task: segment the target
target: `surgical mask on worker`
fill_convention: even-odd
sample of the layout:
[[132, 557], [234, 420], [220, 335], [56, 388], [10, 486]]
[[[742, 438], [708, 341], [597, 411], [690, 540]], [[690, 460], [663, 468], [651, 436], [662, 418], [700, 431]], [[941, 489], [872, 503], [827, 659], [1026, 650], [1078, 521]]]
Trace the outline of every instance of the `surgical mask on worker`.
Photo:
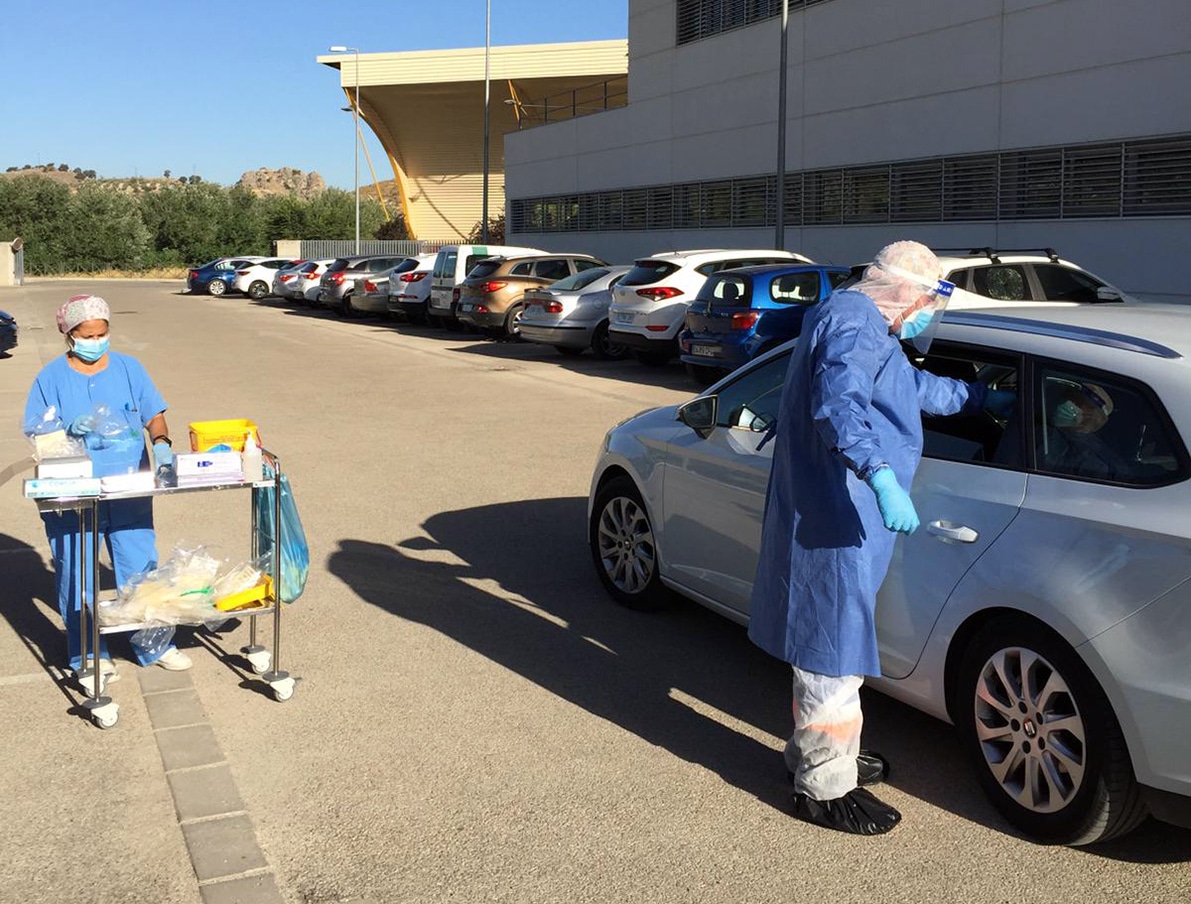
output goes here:
[[903, 321], [898, 333], [899, 340], [911, 340], [919, 336], [930, 327], [935, 313], [933, 307], [919, 310]]
[[72, 350], [75, 356], [88, 363], [94, 363], [109, 351], [110, 337], [106, 335], [97, 339], [77, 338], [72, 338]]
[[1082, 412], [1078, 405], [1070, 401], [1065, 401], [1056, 408], [1053, 418], [1053, 422], [1056, 427], [1061, 427], [1068, 428], [1076, 426], [1080, 421], [1082, 416]]
[[924, 307], [904, 318], [897, 334], [899, 338], [910, 342], [918, 352], [925, 355], [928, 351], [939, 323], [955, 289], [955, 283], [942, 279], [931, 281], [923, 277], [897, 267], [882, 267], [885, 271], [920, 287], [930, 300]]

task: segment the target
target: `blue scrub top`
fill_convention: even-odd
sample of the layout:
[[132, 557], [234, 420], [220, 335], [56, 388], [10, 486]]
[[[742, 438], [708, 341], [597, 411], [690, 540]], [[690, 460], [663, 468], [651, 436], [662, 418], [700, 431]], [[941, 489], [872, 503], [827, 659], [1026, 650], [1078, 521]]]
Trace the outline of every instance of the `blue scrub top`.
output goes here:
[[896, 535], [885, 528], [874, 495], [864, 481], [877, 468], [889, 466], [908, 492], [923, 450], [921, 415], [946, 415], [979, 408], [984, 399], [984, 386], [936, 376], [913, 367], [871, 298], [857, 291], [840, 291], [810, 310], [791, 358], [779, 408], [758, 565], [752, 596], [749, 637], [767, 652], [807, 671], [830, 676], [880, 675], [874, 614], [877, 593], [889, 567]]
[[[109, 351], [107, 367], [93, 374], [85, 374], [72, 369], [65, 354], [48, 363], [37, 376], [30, 391], [25, 411], [25, 428], [40, 421], [52, 405], [65, 427], [78, 417], [91, 413], [99, 403], [106, 405], [111, 413], [107, 428], [87, 437], [87, 450], [93, 462], [95, 475], [100, 477], [148, 469], [149, 463], [143, 432], [152, 419], [166, 410], [167, 405], [142, 365], [132, 357]], [[118, 425], [126, 428], [117, 434]]]

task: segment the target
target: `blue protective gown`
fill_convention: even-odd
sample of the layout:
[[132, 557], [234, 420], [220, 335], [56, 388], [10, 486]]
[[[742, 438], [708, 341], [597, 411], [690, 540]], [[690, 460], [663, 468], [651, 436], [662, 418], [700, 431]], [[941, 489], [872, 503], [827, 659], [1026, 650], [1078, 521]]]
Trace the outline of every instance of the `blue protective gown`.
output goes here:
[[[107, 367], [94, 374], [84, 374], [71, 368], [65, 354], [53, 360], [40, 371], [30, 391], [25, 410], [25, 424], [36, 423], [52, 405], [65, 426], [102, 403], [111, 411], [111, 419], [102, 427], [107, 436], [89, 436], [87, 444], [96, 477], [147, 469], [149, 464], [143, 431], [152, 419], [166, 410], [166, 404], [142, 365], [133, 358], [109, 350]], [[70, 665], [77, 670], [81, 665], [79, 608], [84, 586], [90, 599], [91, 583], [90, 549], [78, 549], [78, 514], [73, 512], [41, 513], [54, 563], [59, 610], [65, 624]], [[145, 498], [105, 502], [100, 505], [100, 533], [111, 557], [118, 586], [124, 586], [135, 574], [157, 567], [157, 558], [151, 501]], [[148, 664], [173, 649], [171, 645], [152, 654], [134, 644], [132, 650], [141, 664]], [[107, 658], [106, 641], [101, 640], [100, 656]]]
[[908, 492], [922, 453], [921, 414], [946, 415], [981, 407], [985, 386], [939, 377], [913, 367], [871, 298], [857, 291], [840, 291], [810, 310], [791, 358], [779, 410], [757, 572], [752, 593], [749, 637], [761, 648], [803, 670], [829, 676], [880, 675], [874, 615], [876, 595], [889, 567], [896, 535], [885, 528], [874, 495], [863, 479], [879, 467], [888, 465]]

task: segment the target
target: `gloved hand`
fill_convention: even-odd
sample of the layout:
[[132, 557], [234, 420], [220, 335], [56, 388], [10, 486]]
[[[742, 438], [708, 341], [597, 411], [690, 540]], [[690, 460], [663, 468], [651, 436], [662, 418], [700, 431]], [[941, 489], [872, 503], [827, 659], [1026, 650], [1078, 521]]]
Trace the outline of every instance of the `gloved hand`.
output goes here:
[[1000, 418], [1006, 420], [1012, 416], [1017, 403], [1017, 394], [1011, 391], [991, 388], [986, 391], [984, 402], [984, 409]]
[[67, 432], [71, 435], [79, 437], [83, 437], [94, 430], [96, 425], [96, 418], [93, 412], [78, 416], [74, 419], [67, 428]]
[[891, 531], [911, 534], [919, 527], [920, 521], [909, 494], [903, 489], [892, 469], [886, 466], [878, 469], [870, 474], [866, 482], [875, 494], [879, 510], [886, 528]]
[[153, 445], [154, 459], [158, 468], [167, 467], [172, 467], [174, 463], [174, 454], [170, 445], [164, 442], [158, 442]]

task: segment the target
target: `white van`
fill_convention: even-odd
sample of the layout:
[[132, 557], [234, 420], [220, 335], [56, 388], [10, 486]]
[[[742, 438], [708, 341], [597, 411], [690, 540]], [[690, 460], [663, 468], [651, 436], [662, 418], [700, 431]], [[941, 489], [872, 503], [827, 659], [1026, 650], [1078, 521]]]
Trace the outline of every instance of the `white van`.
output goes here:
[[548, 253], [538, 249], [512, 246], [492, 245], [465, 245], [447, 245], [438, 250], [431, 276], [431, 288], [427, 312], [429, 321], [432, 325], [455, 329], [460, 326], [455, 314], [459, 298], [458, 285], [478, 262], [491, 256], [521, 256]]

